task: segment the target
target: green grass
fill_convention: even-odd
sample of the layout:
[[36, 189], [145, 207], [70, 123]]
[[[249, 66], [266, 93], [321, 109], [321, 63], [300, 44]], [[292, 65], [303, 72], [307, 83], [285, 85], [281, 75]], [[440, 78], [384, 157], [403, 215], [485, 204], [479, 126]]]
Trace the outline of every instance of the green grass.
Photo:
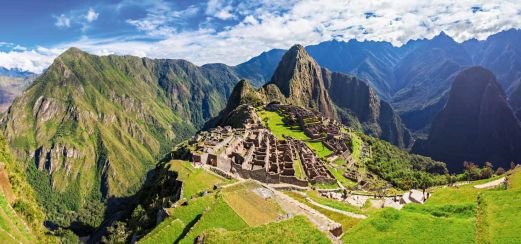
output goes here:
[[186, 225], [182, 221], [178, 219], [173, 219], [169, 218], [161, 223], [151, 232], [144, 238], [137, 243], [147, 244], [166, 243], [172, 243], [176, 240], [181, 236]]
[[343, 186], [347, 188], [356, 186], [357, 183], [351, 180], [344, 177], [343, 175], [344, 171], [336, 168], [332, 166], [328, 165], [326, 165], [326, 166], [333, 175]]
[[329, 207], [344, 211], [361, 214], [362, 213], [361, 209], [355, 206], [349, 204], [320, 196], [318, 192], [314, 191], [308, 191], [307, 194], [311, 199], [320, 204], [325, 205]]
[[0, 229], [5, 231], [5, 232], [10, 234], [10, 239], [15, 239], [15, 242], [29, 243], [34, 240], [32, 235], [25, 225], [20, 217], [14, 212], [12, 208], [8, 207], [10, 206], [1, 189], [0, 191]]
[[292, 137], [299, 140], [310, 140], [301, 129], [297, 126], [290, 127], [285, 125], [283, 121], [283, 117], [276, 112], [262, 110], [257, 113], [261, 117], [262, 121], [269, 120], [266, 127], [270, 129], [273, 134], [280, 140], [284, 139], [284, 135]]
[[218, 176], [210, 173], [201, 168], [194, 168], [189, 162], [177, 160], [172, 160], [168, 165], [169, 169], [178, 173], [178, 180], [183, 181], [183, 194], [185, 198], [189, 198], [196, 195], [201, 192], [207, 190], [211, 190], [215, 184], [221, 184], [227, 182], [224, 178]]
[[367, 219], [363, 221], [353, 228], [347, 231], [342, 238], [343, 243], [475, 243], [476, 226], [473, 219], [461, 218], [441, 218], [430, 215], [423, 214], [407, 211], [401, 211], [391, 208], [386, 208], [377, 212]]
[[248, 225], [243, 221], [241, 217], [237, 215], [231, 207], [223, 200], [222, 196], [219, 196], [214, 204], [211, 209], [203, 213], [202, 217], [200, 219], [194, 226], [190, 231], [186, 237], [182, 239], [181, 243], [193, 243], [195, 238], [202, 233], [207, 230], [215, 228], [221, 228], [232, 231], [236, 230], [240, 230], [248, 227]]
[[205, 196], [190, 200], [186, 206], [179, 206], [169, 210], [170, 217], [161, 222], [154, 230], [141, 239], [140, 242], [149, 243], [171, 243], [184, 237], [186, 229], [190, 228], [194, 224], [196, 223], [206, 209], [211, 207], [215, 201], [215, 194], [210, 194]]
[[329, 149], [321, 142], [306, 142], [307, 145], [316, 153], [318, 157], [323, 158], [324, 158], [332, 154], [333, 152]]
[[263, 121], [268, 120], [266, 127], [270, 129], [273, 134], [280, 140], [284, 140], [284, 136], [289, 136], [299, 140], [305, 141], [305, 142], [319, 157], [323, 158], [329, 155], [333, 152], [324, 146], [322, 142], [310, 142], [307, 140], [311, 139], [303, 132], [299, 126], [286, 126], [283, 121], [283, 117], [276, 112], [262, 110], [257, 112]]
[[205, 243], [332, 243], [325, 234], [316, 229], [304, 216], [296, 216], [288, 220], [273, 223], [252, 228], [248, 228], [240, 231], [222, 231], [216, 230], [208, 231], [205, 236]]
[[264, 199], [253, 192], [249, 190], [236, 190], [238, 191], [225, 192], [223, 195], [224, 199], [229, 206], [250, 226], [257, 226], [268, 223], [272, 222], [278, 218], [279, 214], [279, 208], [277, 204], [269, 199]]
[[302, 180], [306, 178], [305, 173], [303, 169], [302, 163], [299, 157], [296, 157], [296, 160], [294, 160], [294, 164], [293, 164], [295, 172], [295, 177]]
[[352, 157], [355, 162], [360, 162], [362, 158], [363, 142], [361, 138], [357, 135], [356, 134], [351, 132], [349, 135], [352, 141], [352, 149], [351, 147], [352, 153]]
[[334, 221], [342, 225], [343, 230], [345, 231], [352, 228], [358, 224], [361, 220], [359, 219], [350, 217], [343, 214], [328, 210], [318, 206], [312, 204], [308, 201], [307, 201], [305, 197], [297, 193], [293, 192], [285, 192], [285, 194], [298, 201], [316, 210], [329, 218]]
[[521, 235], [519, 231], [521, 227], [521, 219], [519, 218], [521, 211], [521, 206], [519, 203], [521, 199], [521, 169], [520, 168], [514, 170], [512, 175], [509, 176], [509, 188], [506, 190], [491, 190], [481, 193], [479, 197], [478, 220], [478, 243], [521, 243]]

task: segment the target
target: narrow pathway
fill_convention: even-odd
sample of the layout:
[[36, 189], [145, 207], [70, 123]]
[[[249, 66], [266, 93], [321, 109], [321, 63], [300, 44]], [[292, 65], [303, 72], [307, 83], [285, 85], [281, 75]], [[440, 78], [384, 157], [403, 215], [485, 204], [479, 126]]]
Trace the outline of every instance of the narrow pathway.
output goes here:
[[502, 177], [502, 178], [489, 182], [483, 184], [477, 185], [476, 185], [473, 187], [479, 189], [492, 188], [498, 186], [503, 183], [504, 183], [505, 179], [505, 177]]
[[308, 197], [305, 199], [312, 204], [321, 208], [323, 208], [327, 210], [339, 213], [345, 215], [349, 217], [360, 219], [366, 219], [367, 217], [366, 215], [353, 213], [351, 212], [341, 210], [330, 207], [316, 202], [312, 199]]

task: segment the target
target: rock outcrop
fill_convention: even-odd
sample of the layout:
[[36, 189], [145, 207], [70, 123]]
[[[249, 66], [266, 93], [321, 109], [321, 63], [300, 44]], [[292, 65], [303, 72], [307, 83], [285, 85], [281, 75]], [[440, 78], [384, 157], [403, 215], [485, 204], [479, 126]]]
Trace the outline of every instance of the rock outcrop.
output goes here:
[[445, 161], [451, 171], [461, 171], [464, 160], [482, 164], [488, 161], [496, 166], [509, 167], [510, 162], [521, 162], [521, 127], [506, 100], [505, 93], [491, 72], [481, 67], [473, 67], [460, 72], [453, 83], [446, 106], [436, 117], [432, 125], [428, 139], [424, 141], [419, 141], [414, 145], [413, 152], [429, 156], [436, 160]]

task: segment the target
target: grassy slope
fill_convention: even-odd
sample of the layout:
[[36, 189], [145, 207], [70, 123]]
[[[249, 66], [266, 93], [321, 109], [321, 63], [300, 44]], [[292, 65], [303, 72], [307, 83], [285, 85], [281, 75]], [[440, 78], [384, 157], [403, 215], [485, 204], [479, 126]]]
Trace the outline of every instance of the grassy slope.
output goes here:
[[315, 151], [319, 157], [325, 157], [331, 154], [332, 152], [320, 142], [307, 142], [310, 138], [304, 134], [304, 132], [298, 126], [290, 127], [285, 125], [283, 121], [283, 117], [276, 112], [268, 111], [263, 110], [258, 112], [258, 113], [262, 120], [268, 119], [268, 127], [275, 136], [279, 139], [284, 139], [283, 135], [287, 136], [294, 137], [293, 138], [305, 141], [308, 146]]
[[297, 216], [291, 219], [260, 226], [259, 227], [249, 228], [239, 231], [224, 231], [214, 230], [207, 232], [205, 242], [208, 243], [330, 243], [330, 241], [323, 233], [318, 230], [303, 216]]
[[174, 208], [169, 211], [171, 216], [166, 219], [151, 232], [139, 241], [139, 243], [172, 243], [177, 240], [179, 240], [186, 235], [187, 230], [195, 224], [206, 209], [211, 207], [215, 201], [215, 195], [212, 194], [189, 201], [188, 205]]
[[444, 218], [439, 218], [429, 215], [416, 213], [404, 210], [400, 211], [390, 208], [386, 208], [376, 213], [372, 216], [344, 234], [342, 240], [347, 243], [440, 243], [444, 242], [449, 243], [472, 243], [475, 241], [471, 238], [475, 233], [475, 226], [473, 221], [468, 219]]
[[6, 239], [5, 240], [13, 243], [18, 242], [26, 243], [30, 243], [34, 241], [34, 237], [20, 217], [19, 217], [9, 205], [2, 191], [0, 189], [0, 229]]
[[[381, 242], [392, 243], [414, 242], [421, 243], [438, 243], [442, 242], [455, 243], [476, 243], [482, 231], [482, 223], [476, 219], [477, 211], [478, 194], [485, 195], [505, 192], [492, 189], [477, 189], [472, 186], [494, 180], [498, 177], [490, 179], [478, 181], [455, 188], [432, 188], [432, 197], [424, 204], [409, 204], [399, 211], [392, 209], [375, 210], [369, 218], [360, 222], [357, 226], [345, 233], [342, 241], [350, 243], [377, 243]], [[514, 219], [496, 219], [499, 226], [490, 227], [494, 230], [504, 230], [514, 236], [519, 236], [515, 230], [519, 228]], [[510, 206], [509, 215], [514, 216], [521, 211], [513, 204], [513, 199], [508, 199], [509, 204], [504, 203], [500, 211], [505, 211], [505, 206]], [[491, 215], [495, 217], [507, 216], [496, 211]], [[506, 224], [506, 220], [514, 224]], [[504, 229], [501, 225], [509, 227]], [[497, 242], [495, 238], [493, 242]]]
[[178, 173], [178, 180], [183, 182], [183, 194], [185, 198], [189, 198], [203, 191], [207, 190], [211, 190], [215, 184], [221, 184], [228, 181], [214, 174], [209, 173], [203, 169], [199, 168], [194, 168], [191, 163], [184, 161], [174, 160], [169, 163], [169, 169]]
[[196, 237], [205, 231], [209, 229], [216, 228], [221, 228], [232, 231], [237, 230], [243, 229], [248, 227], [247, 223], [239, 216], [235, 213], [233, 209], [225, 202], [222, 196], [218, 196], [215, 203], [211, 208], [211, 209], [204, 213], [201, 218], [194, 226], [190, 231], [185, 238], [182, 239], [181, 243], [193, 243]]
[[521, 199], [521, 168], [517, 168], [509, 178], [509, 189], [505, 190], [490, 191], [484, 192], [479, 196], [478, 221], [478, 243], [521, 243], [521, 235], [519, 231], [521, 227], [521, 220], [519, 217], [521, 213], [521, 206], [519, 202]]
[[0, 187], [0, 230], [0, 240], [9, 240], [14, 238], [18, 241], [26, 243], [43, 242], [55, 241], [45, 234], [45, 230], [43, 226], [44, 214], [37, 203], [34, 191], [26, 180], [26, 172], [23, 171], [20, 163], [16, 162], [11, 154], [4, 137], [0, 135], [0, 162], [4, 164], [8, 177], [9, 183], [2, 181], [3, 187], [8, 187], [14, 196], [13, 202], [9, 203]]
[[360, 219], [353, 218], [339, 213], [322, 208], [312, 204], [308, 201], [305, 198], [305, 197], [299, 194], [292, 192], [286, 192], [287, 195], [300, 202], [303, 203], [312, 208], [323, 214], [332, 220], [342, 225], [343, 230], [345, 231], [352, 228], [357, 225], [360, 221]]

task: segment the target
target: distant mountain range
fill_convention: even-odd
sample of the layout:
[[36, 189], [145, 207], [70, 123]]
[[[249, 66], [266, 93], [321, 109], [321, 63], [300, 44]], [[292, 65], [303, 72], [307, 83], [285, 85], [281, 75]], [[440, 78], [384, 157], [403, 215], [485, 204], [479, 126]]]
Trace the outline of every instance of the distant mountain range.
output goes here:
[[[443, 109], [448, 97], [448, 92], [457, 73], [463, 69], [475, 65], [480, 65], [492, 71], [512, 102], [517, 99], [511, 96], [519, 88], [521, 74], [521, 31], [512, 29], [495, 34], [482, 41], [472, 39], [459, 44], [443, 32], [429, 40], [425, 39], [411, 41], [400, 47], [396, 47], [387, 42], [381, 42], [367, 41], [361, 42], [354, 40], [348, 42], [330, 41], [306, 47], [307, 51], [320, 65], [333, 71], [352, 74], [359, 78], [368, 82], [376, 91], [380, 98], [389, 102], [400, 115], [408, 128], [417, 131], [426, 131], [436, 114]], [[273, 50], [262, 54], [237, 67], [249, 67], [250, 71], [261, 75], [262, 79], [258, 79], [252, 84], [259, 84], [266, 81], [270, 70], [274, 70], [278, 62], [276, 57], [284, 55], [281, 50]], [[516, 111], [521, 108], [519, 104], [514, 102], [512, 105]], [[263, 64], [257, 66], [250, 64]]]
[[37, 74], [27, 71], [16, 69], [7, 69], [3, 67], [0, 67], [0, 112], [4, 112], [8, 109], [15, 97], [21, 94], [34, 80], [37, 76]]
[[257, 90], [247, 81], [240, 82], [233, 91], [226, 108], [217, 120], [229, 121], [228, 117], [243, 103], [260, 103], [279, 102], [313, 109], [330, 118], [335, 118], [348, 125], [359, 128], [370, 135], [383, 139], [403, 148], [409, 147], [412, 142], [412, 138], [409, 132], [402, 123], [399, 117], [387, 102], [380, 100], [373, 88], [355, 77], [336, 72], [332, 72], [325, 68], [319, 66], [317, 62], [313, 59], [301, 45], [295, 45], [283, 55], [270, 81]]
[[15, 68], [13, 68], [9, 69], [4, 67], [0, 67], [0, 76], [17, 77], [23, 77], [34, 76], [35, 74], [35, 73], [28, 71], [23, 70]]

